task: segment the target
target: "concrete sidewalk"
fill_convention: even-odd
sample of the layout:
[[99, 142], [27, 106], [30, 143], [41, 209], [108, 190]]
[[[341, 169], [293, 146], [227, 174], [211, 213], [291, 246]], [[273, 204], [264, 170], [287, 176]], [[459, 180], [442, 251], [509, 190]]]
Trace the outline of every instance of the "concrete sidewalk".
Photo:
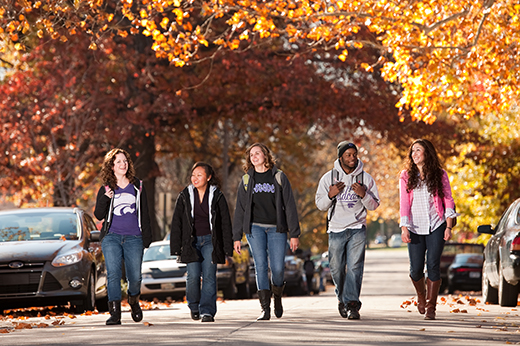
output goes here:
[[[173, 304], [168, 307], [144, 312], [145, 319], [139, 323], [132, 322], [129, 311], [123, 314], [123, 324], [119, 326], [104, 326], [107, 315], [78, 316], [72, 319], [67, 316], [63, 325], [11, 331], [7, 334], [0, 334], [0, 345], [68, 345], [72, 344], [95, 345], [211, 345], [218, 344], [243, 346], [254, 345], [404, 345], [493, 345], [520, 344], [520, 315], [517, 309], [505, 308], [477, 303], [474, 296], [466, 298], [462, 297], [441, 296], [438, 307], [437, 321], [425, 321], [413, 305], [409, 305], [413, 296], [413, 289], [407, 274], [408, 265], [406, 251], [369, 250], [367, 254], [366, 272], [362, 295], [361, 321], [342, 319], [337, 310], [337, 303], [332, 286], [327, 286], [327, 291], [317, 296], [287, 297], [283, 299], [285, 312], [281, 320], [274, 317], [269, 321], [255, 321], [261, 310], [257, 299], [219, 302], [215, 323], [203, 323], [191, 320], [186, 304], [180, 303]], [[23, 321], [27, 323], [50, 322], [42, 317]], [[1, 327], [13, 322], [2, 320]]]

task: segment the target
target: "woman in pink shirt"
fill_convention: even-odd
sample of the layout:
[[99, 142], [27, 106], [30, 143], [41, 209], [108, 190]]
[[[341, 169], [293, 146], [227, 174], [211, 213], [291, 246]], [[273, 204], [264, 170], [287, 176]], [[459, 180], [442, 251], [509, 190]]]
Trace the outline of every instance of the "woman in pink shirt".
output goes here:
[[[423, 139], [418, 139], [410, 146], [407, 165], [400, 175], [400, 216], [401, 238], [408, 246], [410, 265], [410, 276], [417, 293], [418, 305], [418, 310], [421, 314], [425, 314], [425, 319], [430, 320], [435, 319], [436, 306], [437, 298], [441, 282], [440, 273], [440, 259], [445, 242], [451, 238], [453, 221], [456, 216], [455, 206], [447, 173], [441, 166], [436, 150], [430, 141]], [[428, 277], [425, 284], [424, 270], [425, 256]]]

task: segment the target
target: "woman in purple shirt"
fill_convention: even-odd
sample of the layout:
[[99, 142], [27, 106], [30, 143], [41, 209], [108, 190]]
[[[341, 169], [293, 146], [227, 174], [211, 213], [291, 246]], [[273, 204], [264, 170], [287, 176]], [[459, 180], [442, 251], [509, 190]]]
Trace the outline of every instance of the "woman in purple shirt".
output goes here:
[[132, 311], [132, 319], [136, 322], [142, 321], [143, 315], [139, 303], [141, 280], [141, 269], [143, 250], [149, 246], [152, 238], [146, 193], [141, 180], [136, 178], [133, 164], [128, 153], [121, 149], [116, 148], [108, 152], [105, 156], [101, 172], [101, 178], [104, 185], [99, 189], [94, 214], [98, 220], [104, 220], [100, 237], [107, 270], [107, 282], [110, 318], [106, 321], [107, 325], [121, 324], [121, 291], [122, 265], [124, 261], [126, 276], [128, 280], [128, 302]]
[[[425, 319], [430, 320], [435, 319], [437, 297], [441, 283], [440, 272], [440, 259], [445, 242], [451, 238], [454, 217], [456, 217], [455, 206], [447, 173], [441, 166], [435, 149], [432, 143], [425, 139], [417, 139], [410, 147], [406, 168], [400, 173], [400, 217], [401, 237], [404, 243], [408, 243], [408, 248], [410, 263], [410, 277], [417, 293], [418, 307], [419, 314], [425, 314]], [[424, 268], [426, 255], [427, 277], [425, 286]]]

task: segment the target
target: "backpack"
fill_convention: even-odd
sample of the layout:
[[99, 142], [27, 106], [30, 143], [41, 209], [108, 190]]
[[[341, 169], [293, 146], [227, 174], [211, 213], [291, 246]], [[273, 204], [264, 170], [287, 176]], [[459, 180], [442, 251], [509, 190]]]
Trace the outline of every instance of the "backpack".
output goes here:
[[[248, 186], [250, 178], [249, 174], [247, 173], [243, 175], [242, 179], [245, 191], [247, 191]], [[281, 174], [282, 172], [279, 168], [275, 174], [275, 178], [277, 182], [281, 187], [282, 185]]]

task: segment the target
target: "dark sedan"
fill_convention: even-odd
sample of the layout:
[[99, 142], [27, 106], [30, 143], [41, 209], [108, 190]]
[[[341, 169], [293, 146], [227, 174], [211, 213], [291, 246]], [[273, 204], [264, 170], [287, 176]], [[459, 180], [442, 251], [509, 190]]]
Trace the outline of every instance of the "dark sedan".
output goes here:
[[512, 307], [517, 306], [520, 281], [520, 199], [517, 200], [511, 204], [501, 217], [497, 225], [494, 229], [489, 225], [482, 225], [478, 227], [478, 233], [492, 234], [484, 250], [484, 261], [482, 279], [482, 290], [484, 301], [493, 304], [497, 303], [501, 306], [508, 306]]
[[99, 242], [99, 233], [92, 218], [79, 208], [31, 208], [0, 211], [0, 309], [17, 308], [32, 306], [61, 305], [71, 304], [77, 311], [92, 310], [97, 306], [99, 311], [107, 311], [106, 270]]
[[483, 254], [478, 254], [464, 253], [462, 254], [457, 254], [449, 267], [447, 272], [448, 276], [448, 293], [452, 293], [456, 290], [465, 290], [480, 291], [482, 282], [481, 277], [483, 261]]

